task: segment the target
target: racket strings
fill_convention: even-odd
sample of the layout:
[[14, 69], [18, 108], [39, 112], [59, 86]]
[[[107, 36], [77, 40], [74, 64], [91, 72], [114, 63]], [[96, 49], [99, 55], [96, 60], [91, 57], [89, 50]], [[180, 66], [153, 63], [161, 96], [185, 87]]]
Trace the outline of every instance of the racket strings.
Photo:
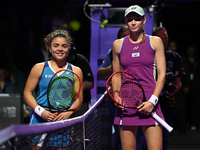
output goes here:
[[140, 85], [140, 84], [137, 79], [128, 74], [127, 74], [120, 72], [115, 74], [114, 74], [110, 80], [109, 85], [111, 88], [110, 93], [113, 97], [113, 99], [115, 99], [116, 91], [117, 91], [119, 97], [121, 98], [119, 103], [124, 106], [129, 107], [136, 107], [142, 103], [143, 99], [143, 91]]
[[59, 109], [66, 108], [66, 106], [70, 105], [76, 97], [78, 94], [78, 90], [80, 86], [80, 83], [78, 77], [74, 74], [70, 72], [71, 73], [63, 73], [58, 75], [53, 78], [48, 88], [48, 97], [50, 105], [54, 107]]

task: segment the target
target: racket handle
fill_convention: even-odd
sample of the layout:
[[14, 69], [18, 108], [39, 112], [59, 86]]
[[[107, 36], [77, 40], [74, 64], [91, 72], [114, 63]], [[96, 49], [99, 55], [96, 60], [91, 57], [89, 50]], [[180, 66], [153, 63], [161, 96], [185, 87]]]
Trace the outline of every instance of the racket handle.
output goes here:
[[154, 112], [152, 113], [152, 117], [164, 127], [170, 132], [174, 129], [169, 125], [161, 118]]
[[45, 134], [42, 134], [39, 142], [37, 145], [37, 146], [42, 147], [45, 139], [47, 135], [47, 133], [43, 133]]

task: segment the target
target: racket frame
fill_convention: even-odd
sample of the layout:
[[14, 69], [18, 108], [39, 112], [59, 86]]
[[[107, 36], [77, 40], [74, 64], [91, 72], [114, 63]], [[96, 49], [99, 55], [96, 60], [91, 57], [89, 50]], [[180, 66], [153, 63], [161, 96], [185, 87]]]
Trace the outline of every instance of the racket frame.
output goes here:
[[[106, 89], [109, 95], [113, 101], [114, 101], [119, 105], [125, 108], [137, 109], [138, 106], [142, 104], [142, 103], [146, 101], [146, 97], [145, 96], [144, 90], [141, 84], [137, 78], [131, 74], [129, 72], [120, 70], [121, 71], [117, 71], [112, 74], [107, 80], [106, 85]], [[108, 87], [110, 79], [116, 74], [118, 73], [125, 73], [131, 76], [132, 76], [132, 78], [136, 80], [139, 88], [142, 90], [143, 95], [143, 99], [137, 106], [133, 107], [126, 106], [122, 104], [121, 104], [117, 101], [116, 101], [112, 95], [111, 96], [109, 85]], [[120, 91], [115, 91], [118, 92]]]
[[[139, 84], [138, 84], [142, 90], [143, 94], [143, 99], [142, 101], [138, 106], [144, 102], [147, 101], [146, 98], [143, 87], [142, 86], [137, 78], [131, 74], [129, 72], [120, 70], [121, 71], [117, 71], [115, 72], [111, 75], [110, 76], [107, 80], [106, 84], [106, 88], [107, 92], [112, 99], [113, 100], [119, 105], [125, 108], [137, 109], [137, 107], [128, 107], [121, 104], [113, 98], [113, 97], [110, 92], [111, 88], [111, 87], [108, 86], [109, 84], [110, 79], [116, 74], [119, 73], [124, 73], [128, 74], [134, 78]], [[174, 129], [169, 125], [161, 118], [155, 113], [157, 112], [152, 111], [151, 115], [152, 117], [153, 118], [164, 127], [170, 132]], [[122, 119], [121, 117], [120, 124], [121, 126], [122, 124]], [[116, 91], [119, 92], [121, 91]], [[122, 112], [123, 114], [123, 111]]]

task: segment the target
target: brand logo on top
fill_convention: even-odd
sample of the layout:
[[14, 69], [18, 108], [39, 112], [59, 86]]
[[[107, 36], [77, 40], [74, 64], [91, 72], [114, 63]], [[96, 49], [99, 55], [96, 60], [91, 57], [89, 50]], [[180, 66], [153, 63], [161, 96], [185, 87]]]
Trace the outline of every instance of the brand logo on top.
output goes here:
[[134, 47], [133, 50], [136, 50], [140, 47], [136, 46], [138, 47]]
[[46, 78], [51, 78], [53, 75], [52, 74], [48, 75], [50, 74], [46, 74], [45, 77]]

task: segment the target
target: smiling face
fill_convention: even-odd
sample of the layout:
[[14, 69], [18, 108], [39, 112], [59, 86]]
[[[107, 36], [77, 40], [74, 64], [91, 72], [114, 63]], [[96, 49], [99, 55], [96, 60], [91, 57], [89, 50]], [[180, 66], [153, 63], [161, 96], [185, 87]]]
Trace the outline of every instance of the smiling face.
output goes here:
[[67, 40], [65, 39], [67, 38], [61, 37], [57, 37], [53, 38], [53, 39], [49, 48], [50, 51], [52, 55], [52, 58], [59, 60], [65, 59], [68, 55], [69, 53], [69, 44]]
[[143, 26], [145, 23], [146, 22], [146, 18], [144, 16], [140, 16], [139, 14], [133, 12], [131, 13], [130, 13], [125, 17], [125, 21], [131, 32], [140, 31], [142, 31], [143, 30]]

